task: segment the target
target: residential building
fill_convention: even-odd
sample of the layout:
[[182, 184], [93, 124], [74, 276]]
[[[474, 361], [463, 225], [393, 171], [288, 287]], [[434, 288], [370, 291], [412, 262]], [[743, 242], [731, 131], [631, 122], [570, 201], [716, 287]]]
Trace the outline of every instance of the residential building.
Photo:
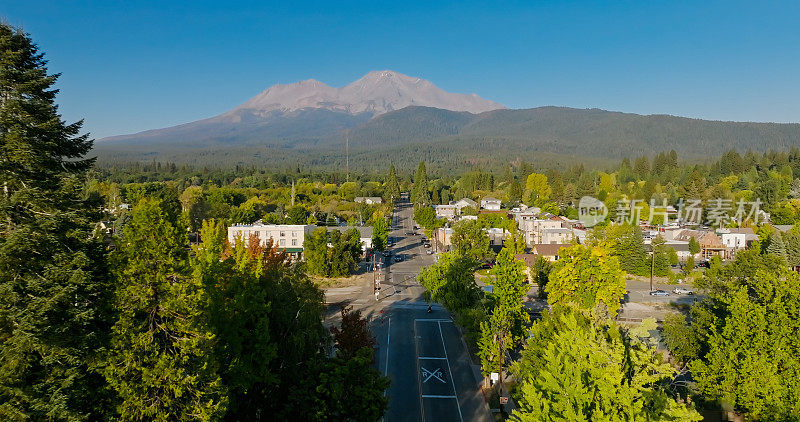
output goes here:
[[363, 203], [368, 205], [372, 205], [381, 204], [382, 202], [382, 198], [380, 197], [356, 197], [353, 202], [359, 203]]
[[501, 200], [491, 197], [486, 197], [480, 200], [480, 208], [488, 210], [501, 210]]
[[444, 218], [452, 221], [456, 217], [458, 209], [455, 205], [448, 204], [446, 205], [435, 205], [433, 206], [436, 213], [436, 218]]
[[498, 246], [502, 247], [505, 237], [508, 232], [505, 229], [492, 227], [487, 229], [487, 235], [490, 240], [490, 246]]
[[565, 228], [561, 227], [555, 228], [546, 228], [541, 230], [541, 235], [539, 243], [546, 244], [562, 244], [571, 243], [574, 237], [572, 229]]
[[354, 228], [358, 230], [361, 242], [362, 248], [365, 251], [372, 248], [373, 227], [369, 226], [330, 226], [325, 228], [329, 231], [335, 230], [344, 233]]
[[553, 262], [559, 260], [558, 253], [562, 248], [570, 247], [570, 244], [534, 244], [531, 249], [531, 253], [544, 258], [549, 261]]
[[518, 214], [517, 217], [518, 228], [522, 232], [527, 246], [531, 246], [536, 244], [547, 243], [542, 240], [543, 230], [550, 229], [562, 228], [562, 222], [558, 220], [554, 220], [541, 218], [541, 215], [532, 213], [523, 212]]
[[449, 205], [455, 205], [457, 209], [457, 214], [461, 214], [463, 208], [470, 207], [478, 211], [478, 203], [471, 199], [467, 198], [463, 198], [457, 201], [451, 201]]
[[436, 252], [445, 252], [450, 250], [452, 245], [452, 241], [453, 229], [448, 227], [435, 229], [433, 235], [433, 245]]

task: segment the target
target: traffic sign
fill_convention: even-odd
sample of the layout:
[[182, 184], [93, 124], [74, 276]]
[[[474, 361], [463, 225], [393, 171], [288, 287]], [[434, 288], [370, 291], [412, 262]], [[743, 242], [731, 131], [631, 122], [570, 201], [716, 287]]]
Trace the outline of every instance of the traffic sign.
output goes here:
[[500, 404], [507, 404], [508, 402], [508, 397], [505, 397], [501, 396], [500, 399]]

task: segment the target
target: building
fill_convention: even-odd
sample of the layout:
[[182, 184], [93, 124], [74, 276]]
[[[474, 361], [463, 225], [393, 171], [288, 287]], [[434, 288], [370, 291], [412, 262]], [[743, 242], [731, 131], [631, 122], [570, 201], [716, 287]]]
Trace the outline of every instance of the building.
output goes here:
[[381, 204], [382, 202], [382, 198], [380, 197], [356, 197], [353, 202], [359, 203], [363, 203], [368, 205], [372, 205]]
[[717, 230], [722, 242], [726, 247], [726, 258], [732, 258], [737, 251], [749, 248], [753, 242], [760, 240], [754, 232], [752, 228], [722, 228]]
[[531, 253], [544, 258], [549, 261], [553, 262], [559, 260], [558, 253], [561, 249], [572, 246], [569, 244], [535, 244], [531, 249]]
[[543, 241], [543, 231], [546, 229], [551, 229], [562, 228], [562, 222], [558, 220], [555, 220], [540, 218], [540, 214], [538, 214], [523, 212], [516, 215], [519, 229], [523, 234], [526, 245], [530, 246], [547, 242]]
[[455, 205], [457, 209], [457, 214], [461, 214], [463, 208], [470, 207], [478, 211], [478, 203], [471, 199], [467, 198], [463, 198], [457, 201], [451, 201], [449, 205]]
[[501, 210], [501, 200], [491, 197], [486, 197], [481, 200], [480, 204], [480, 208], [488, 210]]
[[504, 243], [504, 239], [509, 232], [504, 229], [494, 227], [486, 229], [487, 235], [490, 241], [490, 246], [498, 246], [502, 247]]
[[574, 234], [572, 230], [567, 228], [559, 227], [552, 228], [546, 228], [541, 230], [541, 235], [538, 243], [547, 244], [562, 244], [571, 243], [574, 238]]
[[228, 227], [228, 241], [233, 244], [237, 239], [241, 239], [246, 242], [250, 237], [254, 235], [258, 237], [262, 246], [266, 245], [268, 240], [272, 239], [273, 245], [284, 251], [294, 257], [299, 257], [303, 250], [303, 245], [305, 238], [317, 227], [313, 225], [268, 225], [258, 222], [251, 225], [235, 225]]
[[664, 246], [671, 248], [675, 251], [677, 256], [678, 256], [679, 260], [684, 261], [691, 255], [687, 241], [676, 241], [672, 240], [674, 241], [669, 241], [665, 242]]
[[433, 242], [434, 248], [436, 252], [445, 252], [450, 250], [452, 245], [452, 241], [453, 229], [448, 227], [444, 228], [439, 228], [433, 231]]
[[344, 233], [351, 230], [355, 228], [359, 232], [359, 236], [361, 241], [362, 249], [365, 251], [372, 248], [373, 227], [369, 226], [329, 226], [325, 228], [329, 231], [335, 230]]
[[[228, 241], [233, 244], [238, 238], [247, 241], [251, 235], [259, 236], [258, 237], [262, 246], [266, 246], [269, 239], [272, 239], [273, 245], [285, 252], [294, 258], [299, 258], [303, 251], [303, 244], [305, 240], [318, 226], [314, 225], [285, 225], [263, 224], [258, 222], [251, 225], [235, 225], [228, 227]], [[329, 231], [336, 230], [344, 233], [349, 230], [355, 228], [359, 231], [359, 235], [363, 249], [366, 250], [372, 248], [372, 239], [373, 229], [369, 226], [359, 226], [355, 227], [351, 226], [322, 226]]]
[[437, 218], [444, 218], [452, 221], [456, 217], [458, 210], [455, 205], [448, 204], [448, 205], [433, 205]]
[[708, 259], [714, 255], [717, 255], [724, 258], [726, 254], [726, 247], [722, 242], [721, 238], [711, 231], [699, 230], [682, 230], [673, 240], [689, 242], [690, 238], [694, 238], [699, 244], [701, 249], [700, 253], [702, 258]]

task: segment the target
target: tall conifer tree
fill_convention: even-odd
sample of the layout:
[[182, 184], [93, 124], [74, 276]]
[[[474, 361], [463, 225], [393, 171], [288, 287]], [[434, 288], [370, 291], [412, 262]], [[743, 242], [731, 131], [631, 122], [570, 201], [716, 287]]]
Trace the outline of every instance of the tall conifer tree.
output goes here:
[[91, 237], [92, 210], [101, 208], [84, 194], [83, 174], [93, 165], [93, 159], [83, 158], [93, 145], [87, 135], [80, 135], [82, 122], [67, 124], [61, 118], [54, 100], [57, 93], [52, 87], [59, 75], [48, 73], [44, 56], [26, 33], [5, 24], [0, 24], [0, 420], [70, 420], [103, 419], [104, 383], [102, 376], [92, 366], [106, 341], [109, 297], [102, 244]]

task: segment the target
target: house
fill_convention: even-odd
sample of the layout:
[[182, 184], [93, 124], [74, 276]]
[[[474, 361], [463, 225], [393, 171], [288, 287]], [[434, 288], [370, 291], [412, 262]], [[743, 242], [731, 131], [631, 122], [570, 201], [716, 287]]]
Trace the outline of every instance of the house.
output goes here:
[[500, 228], [495, 228], [493, 227], [486, 230], [488, 236], [490, 240], [490, 246], [502, 246], [506, 235], [509, 232], [504, 229]]
[[544, 258], [549, 261], [553, 262], [559, 260], [558, 253], [562, 248], [570, 247], [570, 244], [535, 244], [531, 249], [531, 253]]
[[719, 236], [712, 231], [698, 230], [682, 230], [673, 240], [689, 242], [690, 238], [694, 238], [699, 244], [701, 249], [700, 253], [702, 258], [709, 259], [712, 255], [717, 255], [724, 258], [726, 254], [726, 247]]
[[433, 233], [433, 242], [435, 250], [439, 252], [445, 252], [450, 250], [452, 245], [451, 241], [453, 233], [453, 229], [448, 227], [446, 228], [440, 228], [436, 229]]
[[691, 255], [688, 244], [688, 241], [668, 241], [663, 245], [666, 247], [671, 248], [675, 251], [677, 256], [678, 256], [679, 260], [684, 261]]
[[246, 243], [251, 236], [257, 236], [262, 246], [266, 246], [267, 242], [271, 239], [274, 245], [294, 258], [299, 258], [302, 253], [304, 240], [317, 227], [313, 225], [287, 225], [263, 224], [258, 222], [250, 225], [235, 225], [228, 227], [228, 241], [233, 244], [238, 239], [243, 239]]
[[382, 202], [382, 198], [380, 197], [356, 197], [353, 202], [359, 203], [363, 203], [368, 205], [372, 205], [381, 204]]
[[458, 210], [455, 205], [448, 204], [448, 205], [433, 205], [437, 218], [444, 218], [452, 221], [457, 214]]
[[332, 226], [328, 227], [324, 227], [330, 231], [335, 230], [344, 233], [351, 230], [355, 228], [359, 232], [359, 236], [361, 241], [362, 249], [365, 251], [372, 248], [372, 244], [373, 228], [370, 226]]
[[569, 243], [573, 240], [574, 236], [572, 229], [565, 228], [561, 227], [555, 227], [551, 228], [545, 228], [541, 230], [541, 235], [538, 243], [547, 244], [564, 244]]
[[527, 245], [531, 246], [535, 244], [545, 243], [542, 238], [543, 230], [548, 229], [562, 228], [562, 222], [558, 220], [552, 220], [548, 218], [541, 218], [541, 214], [536, 214], [524, 212], [517, 215], [517, 221], [519, 230], [523, 233], [524, 239]]
[[478, 211], [478, 203], [471, 199], [467, 198], [463, 198], [458, 201], [451, 201], [449, 205], [455, 205], [457, 209], [457, 214], [461, 214], [463, 208], [470, 207]]
[[480, 208], [487, 210], [501, 210], [501, 200], [491, 197], [486, 197], [480, 200]]

